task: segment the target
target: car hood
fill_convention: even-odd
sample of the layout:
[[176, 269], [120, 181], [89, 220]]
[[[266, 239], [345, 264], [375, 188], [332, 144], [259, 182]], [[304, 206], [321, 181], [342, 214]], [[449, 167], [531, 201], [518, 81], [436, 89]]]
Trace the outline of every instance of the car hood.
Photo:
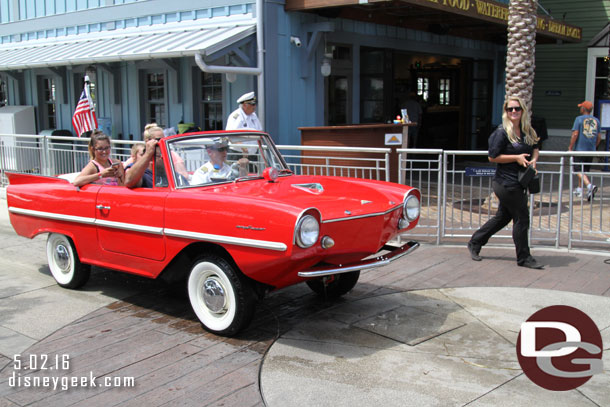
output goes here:
[[276, 182], [268, 182], [264, 180], [251, 180], [205, 187], [201, 188], [201, 192], [212, 190], [227, 197], [254, 200], [260, 203], [265, 201], [286, 207], [290, 207], [297, 213], [308, 208], [316, 208], [320, 211], [323, 221], [343, 218], [382, 213], [395, 208], [401, 205], [405, 194], [412, 188], [403, 185], [379, 181], [340, 177], [310, 176], [298, 176], [292, 175], [279, 177]]

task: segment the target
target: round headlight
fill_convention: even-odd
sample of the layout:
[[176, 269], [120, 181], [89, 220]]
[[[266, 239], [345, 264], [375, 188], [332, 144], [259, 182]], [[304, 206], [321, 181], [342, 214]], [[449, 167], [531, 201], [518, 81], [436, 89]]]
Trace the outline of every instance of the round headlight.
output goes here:
[[405, 200], [403, 206], [403, 215], [408, 221], [413, 221], [419, 217], [420, 213], [420, 203], [418, 198], [414, 195], [409, 195]]
[[296, 236], [296, 241], [299, 247], [304, 248], [310, 247], [315, 244], [318, 239], [319, 235], [319, 224], [316, 218], [310, 215], [304, 215], [300, 220], [297, 225]]

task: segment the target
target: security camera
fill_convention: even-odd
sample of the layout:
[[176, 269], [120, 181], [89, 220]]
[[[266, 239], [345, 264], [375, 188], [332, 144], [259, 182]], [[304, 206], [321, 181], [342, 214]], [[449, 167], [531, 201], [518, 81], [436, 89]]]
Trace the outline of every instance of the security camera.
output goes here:
[[302, 45], [302, 43], [299, 37], [293, 36], [290, 37], [290, 42], [296, 46], [298, 48], [300, 48]]

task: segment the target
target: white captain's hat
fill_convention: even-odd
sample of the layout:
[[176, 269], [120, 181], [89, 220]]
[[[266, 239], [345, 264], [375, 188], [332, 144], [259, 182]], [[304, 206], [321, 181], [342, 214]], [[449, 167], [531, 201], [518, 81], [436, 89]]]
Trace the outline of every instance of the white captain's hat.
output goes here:
[[246, 103], [256, 104], [256, 101], [255, 92], [250, 92], [243, 95], [237, 99], [237, 103], [239, 104]]

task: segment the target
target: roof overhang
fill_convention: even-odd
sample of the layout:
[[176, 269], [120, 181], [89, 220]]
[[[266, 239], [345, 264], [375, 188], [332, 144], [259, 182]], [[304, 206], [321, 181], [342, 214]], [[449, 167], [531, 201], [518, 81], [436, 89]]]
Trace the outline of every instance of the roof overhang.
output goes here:
[[[442, 35], [452, 35], [489, 41], [506, 45], [508, 17], [508, 5], [492, 0], [286, 0], [285, 11], [306, 11], [332, 18], [342, 18], [395, 26], [431, 32]], [[537, 30], [537, 43], [552, 43], [557, 41], [572, 42], [580, 42], [582, 37], [582, 28], [561, 21], [555, 20], [548, 16], [538, 15]]]
[[0, 45], [0, 71], [22, 69], [103, 63], [193, 56], [198, 53], [207, 56], [213, 55], [234, 44], [238, 43], [256, 32], [256, 20], [248, 16], [239, 16], [217, 17], [189, 22], [170, 23], [90, 33], [8, 43]]

